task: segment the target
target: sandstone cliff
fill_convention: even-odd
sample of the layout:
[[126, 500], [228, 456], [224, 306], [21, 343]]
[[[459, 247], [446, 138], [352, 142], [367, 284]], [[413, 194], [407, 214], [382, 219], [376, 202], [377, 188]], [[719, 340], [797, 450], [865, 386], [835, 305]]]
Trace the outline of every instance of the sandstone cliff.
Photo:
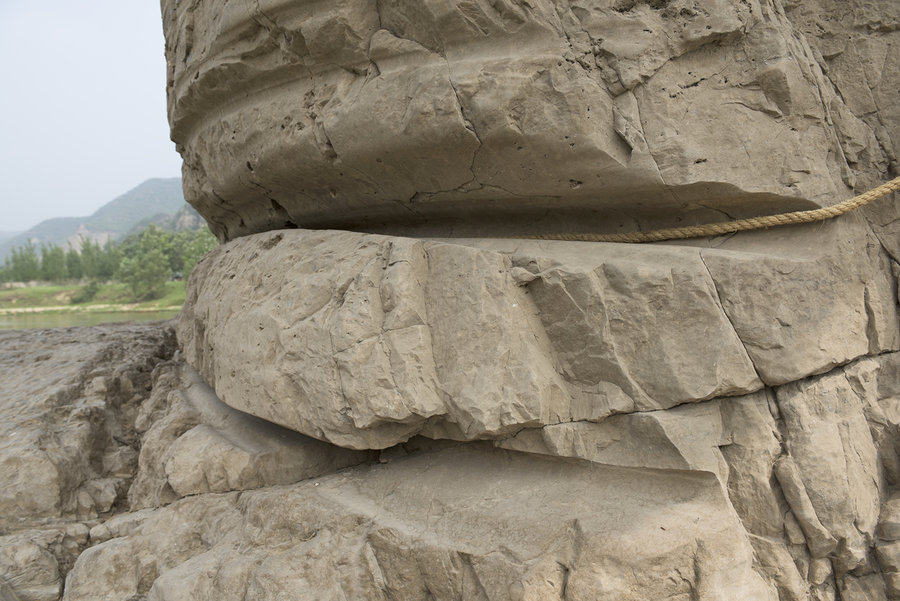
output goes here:
[[178, 324], [0, 336], [0, 424], [9, 424], [0, 453], [0, 599], [129, 601], [339, 599], [409, 600], [862, 601], [900, 599], [900, 212], [894, 197], [829, 222], [648, 246], [506, 238], [529, 233], [630, 231], [833, 204], [897, 174], [900, 9], [892, 0], [712, 0], [416, 0], [277, 1], [163, 0], [171, 132], [184, 158], [185, 194], [224, 242], [196, 266]]

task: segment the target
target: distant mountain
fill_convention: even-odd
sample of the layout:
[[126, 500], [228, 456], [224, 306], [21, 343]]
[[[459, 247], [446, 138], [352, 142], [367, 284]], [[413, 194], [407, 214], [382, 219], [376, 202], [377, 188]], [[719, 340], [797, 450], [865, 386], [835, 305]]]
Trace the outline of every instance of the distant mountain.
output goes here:
[[0, 243], [15, 237], [22, 233], [17, 231], [16, 232], [8, 231], [0, 231]]
[[82, 239], [89, 239], [104, 245], [108, 240], [120, 238], [141, 222], [153, 220], [159, 224], [187, 207], [183, 195], [180, 178], [154, 178], [146, 181], [103, 206], [89, 217], [59, 217], [46, 220], [25, 232], [4, 239], [0, 236], [0, 260], [7, 256], [12, 249], [26, 244], [30, 241], [38, 247], [42, 244], [55, 244], [69, 248], [78, 248]]
[[173, 214], [160, 213], [160, 214], [147, 218], [141, 220], [132, 226], [128, 233], [131, 234], [137, 233], [147, 227], [152, 223], [164, 230], [175, 232], [190, 230], [196, 230], [206, 225], [205, 221], [193, 207], [186, 203], [183, 207]]

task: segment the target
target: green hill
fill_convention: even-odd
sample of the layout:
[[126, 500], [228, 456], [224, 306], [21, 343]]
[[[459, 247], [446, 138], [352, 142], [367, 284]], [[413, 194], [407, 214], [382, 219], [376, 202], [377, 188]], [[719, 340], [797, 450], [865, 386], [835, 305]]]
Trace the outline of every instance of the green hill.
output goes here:
[[120, 234], [128, 232], [140, 220], [163, 213], [173, 215], [185, 206], [180, 177], [169, 179], [150, 179], [98, 209], [86, 222], [87, 227], [93, 230], [113, 232]]
[[174, 215], [187, 206], [183, 196], [180, 178], [156, 178], [145, 181], [133, 189], [107, 203], [89, 217], [58, 217], [45, 220], [27, 231], [0, 241], [0, 260], [6, 257], [12, 249], [32, 242], [37, 246], [43, 243], [64, 246], [75, 244], [79, 237], [89, 238], [102, 244], [111, 239], [116, 239], [130, 231], [142, 221]]

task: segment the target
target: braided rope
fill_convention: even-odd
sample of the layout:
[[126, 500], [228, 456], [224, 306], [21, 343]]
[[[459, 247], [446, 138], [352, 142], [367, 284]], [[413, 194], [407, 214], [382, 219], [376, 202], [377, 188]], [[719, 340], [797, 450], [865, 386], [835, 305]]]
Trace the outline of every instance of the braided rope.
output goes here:
[[900, 176], [884, 184], [855, 197], [828, 207], [811, 210], [793, 212], [722, 222], [675, 228], [661, 229], [644, 232], [636, 232], [616, 234], [568, 233], [509, 236], [511, 238], [526, 239], [576, 241], [640, 243], [668, 240], [715, 236], [730, 233], [786, 225], [808, 223], [834, 218], [849, 212], [900, 189]]

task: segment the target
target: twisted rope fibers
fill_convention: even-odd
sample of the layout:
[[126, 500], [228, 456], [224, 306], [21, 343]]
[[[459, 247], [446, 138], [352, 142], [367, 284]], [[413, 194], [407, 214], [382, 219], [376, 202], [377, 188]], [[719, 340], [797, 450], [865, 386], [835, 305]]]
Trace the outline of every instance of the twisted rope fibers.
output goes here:
[[721, 222], [675, 228], [658, 229], [646, 232], [636, 232], [613, 234], [571, 233], [524, 235], [509, 236], [509, 238], [526, 239], [601, 242], [640, 243], [711, 236], [778, 226], [816, 222], [840, 216], [896, 191], [900, 190], [900, 176], [890, 181], [855, 197], [828, 207], [811, 210], [800, 211]]

